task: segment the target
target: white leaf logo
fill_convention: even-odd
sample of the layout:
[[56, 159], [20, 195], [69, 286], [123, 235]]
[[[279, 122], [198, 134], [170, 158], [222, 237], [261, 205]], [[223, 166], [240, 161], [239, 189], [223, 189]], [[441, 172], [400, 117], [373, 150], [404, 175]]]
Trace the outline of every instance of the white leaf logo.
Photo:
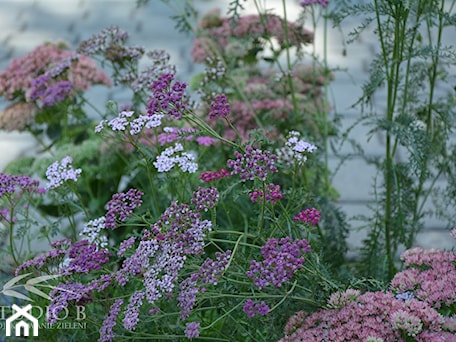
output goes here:
[[21, 293], [15, 290], [13, 290], [23, 286], [29, 293], [33, 293], [46, 299], [50, 300], [50, 298], [47, 294], [40, 290], [34, 286], [39, 286], [43, 287], [52, 288], [52, 286], [48, 285], [43, 285], [39, 283], [45, 282], [51, 279], [54, 279], [61, 276], [59, 275], [49, 275], [41, 276], [29, 279], [26, 283], [22, 285], [17, 283], [21, 280], [27, 277], [33, 273], [28, 273], [16, 277], [4, 284], [2, 289], [0, 293], [4, 295], [21, 299], [29, 301], [33, 301], [32, 299]]

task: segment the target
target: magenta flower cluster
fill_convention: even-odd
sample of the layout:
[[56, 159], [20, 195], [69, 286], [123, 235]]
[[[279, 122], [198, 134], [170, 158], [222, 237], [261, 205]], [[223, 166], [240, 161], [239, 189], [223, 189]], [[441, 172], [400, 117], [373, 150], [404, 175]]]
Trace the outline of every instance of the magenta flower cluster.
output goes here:
[[248, 277], [252, 279], [255, 285], [260, 289], [271, 284], [275, 287], [280, 287], [294, 276], [295, 272], [302, 268], [305, 261], [304, 254], [311, 251], [308, 241], [304, 239], [300, 240], [293, 240], [289, 237], [279, 239], [275, 238], [269, 238], [261, 249], [261, 253], [263, 257], [262, 261], [251, 260], [250, 269], [246, 273]]
[[142, 204], [142, 199], [141, 199], [144, 194], [140, 191], [133, 188], [124, 193], [117, 193], [113, 195], [111, 200], [106, 204], [105, 227], [108, 228], [113, 229], [117, 227], [117, 222], [125, 222], [132, 214], [134, 209], [138, 207]]
[[151, 90], [152, 94], [147, 104], [147, 112], [149, 116], [156, 114], [167, 114], [170, 119], [180, 119], [188, 106], [185, 96], [186, 83], [175, 81], [173, 74], [162, 74], [152, 83]]
[[217, 171], [206, 171], [201, 173], [199, 177], [200, 180], [207, 183], [212, 182], [212, 181], [228, 177], [231, 175], [230, 172], [223, 168]]
[[254, 302], [254, 301], [249, 298], [250, 299], [247, 299], [243, 307], [243, 310], [246, 314], [248, 318], [253, 318], [257, 313], [262, 316], [266, 316], [269, 312], [270, 309], [268, 305], [263, 301], [259, 303]]
[[231, 175], [239, 174], [242, 181], [253, 180], [257, 178], [262, 181], [265, 181], [269, 173], [277, 172], [277, 169], [275, 165], [276, 156], [268, 151], [264, 151], [257, 149], [255, 149], [249, 145], [245, 147], [245, 153], [243, 154], [235, 150], [235, 160], [229, 159], [227, 163], [228, 167], [232, 169]]
[[227, 103], [228, 97], [224, 94], [219, 94], [214, 97], [213, 101], [210, 105], [209, 117], [210, 119], [219, 118], [224, 118], [228, 116], [230, 114], [231, 108], [228, 102]]
[[280, 191], [280, 185], [276, 185], [271, 183], [266, 186], [266, 188], [265, 195], [262, 190], [258, 189], [254, 189], [253, 191], [249, 193], [249, 196], [252, 202], [254, 203], [265, 200], [274, 204], [279, 200], [283, 198], [283, 194]]
[[198, 130], [191, 128], [163, 127], [163, 133], [158, 134], [158, 141], [160, 145], [160, 146], [164, 146], [165, 144], [174, 142], [179, 140], [183, 140], [190, 141], [194, 139], [194, 135], [193, 134], [198, 132]]
[[293, 220], [298, 222], [302, 222], [307, 223], [313, 226], [317, 225], [319, 222], [321, 214], [320, 213], [317, 209], [313, 208], [310, 208], [303, 210], [294, 216]]
[[110, 252], [105, 249], [99, 249], [96, 243], [91, 243], [87, 240], [81, 240], [72, 244], [68, 252], [68, 260], [62, 270], [61, 274], [68, 275], [79, 273], [87, 274], [92, 271], [101, 269], [103, 265], [109, 262]]

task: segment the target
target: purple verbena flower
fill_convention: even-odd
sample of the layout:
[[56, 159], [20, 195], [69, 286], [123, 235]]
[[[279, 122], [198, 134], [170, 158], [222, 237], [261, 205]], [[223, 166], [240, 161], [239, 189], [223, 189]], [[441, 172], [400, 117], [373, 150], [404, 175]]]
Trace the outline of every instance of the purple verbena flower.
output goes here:
[[205, 146], [210, 146], [216, 142], [217, 140], [211, 137], [207, 136], [200, 136], [196, 138], [196, 142], [200, 145]]
[[12, 194], [16, 193], [20, 194], [24, 192], [33, 193], [37, 193], [39, 194], [45, 192], [45, 189], [39, 187], [39, 181], [31, 179], [28, 175], [9, 175], [4, 173], [0, 173], [0, 198], [7, 194]]
[[44, 107], [52, 106], [56, 103], [64, 100], [70, 95], [73, 90], [73, 82], [66, 80], [54, 81], [48, 73], [45, 73], [32, 80], [31, 84], [31, 88], [28, 96], [32, 100], [41, 100]]
[[230, 176], [230, 172], [229, 172], [225, 169], [221, 169], [217, 171], [206, 171], [201, 173], [199, 177], [199, 179], [206, 183], [210, 182], [214, 180], [225, 178]]
[[57, 286], [53, 288], [49, 295], [51, 299], [48, 311], [47, 317], [47, 322], [51, 324], [58, 322], [58, 315], [61, 311], [67, 309], [69, 302], [73, 301], [77, 305], [81, 305], [90, 300], [90, 294], [94, 287], [78, 283], [64, 283]]
[[177, 298], [178, 304], [181, 309], [181, 319], [184, 320], [188, 317], [196, 301], [196, 297], [200, 289], [198, 282], [202, 284], [211, 284], [216, 285], [219, 279], [227, 267], [231, 256], [231, 251], [229, 250], [224, 253], [216, 252], [216, 260], [209, 259], [208, 257], [200, 267], [199, 271], [192, 274], [181, 282], [180, 287], [180, 292]]
[[98, 245], [94, 243], [90, 243], [87, 239], [73, 243], [68, 252], [68, 257], [69, 259], [68, 264], [63, 270], [62, 275], [69, 275], [77, 273], [83, 273], [87, 274], [92, 271], [101, 269], [102, 265], [106, 264], [109, 260], [110, 252], [104, 249], [98, 249]]
[[133, 246], [136, 239], [134, 236], [131, 237], [121, 242], [117, 255], [120, 257], [124, 255], [125, 251]]
[[99, 33], [94, 35], [90, 38], [84, 41], [82, 41], [77, 49], [77, 52], [86, 55], [93, 55], [105, 52], [108, 47], [117, 45], [121, 45], [127, 41], [128, 37], [128, 33], [122, 30], [117, 26], [111, 26], [104, 29]]

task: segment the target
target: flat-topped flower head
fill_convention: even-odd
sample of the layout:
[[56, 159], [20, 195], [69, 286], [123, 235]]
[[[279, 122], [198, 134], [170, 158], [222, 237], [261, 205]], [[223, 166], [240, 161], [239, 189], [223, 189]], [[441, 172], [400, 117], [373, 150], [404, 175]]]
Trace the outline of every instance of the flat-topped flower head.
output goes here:
[[185, 96], [185, 92], [187, 85], [186, 83], [180, 82], [174, 79], [174, 74], [167, 73], [159, 76], [152, 84], [150, 88], [151, 92], [151, 96], [147, 104], [147, 112], [149, 116], [156, 114], [163, 114], [170, 119], [180, 119], [188, 106], [187, 100]]
[[242, 181], [253, 180], [257, 178], [262, 181], [265, 181], [269, 173], [277, 172], [277, 169], [275, 165], [276, 156], [268, 151], [264, 151], [259, 149], [254, 149], [251, 145], [245, 147], [245, 153], [243, 154], [235, 150], [235, 155], [236, 159], [232, 160], [228, 160], [227, 164], [232, 170], [231, 175], [239, 174]]
[[4, 195], [27, 192], [30, 193], [41, 193], [45, 192], [45, 189], [39, 187], [40, 182], [37, 180], [35, 180], [26, 175], [11, 175], [3, 173], [0, 173], [0, 198], [4, 196]]
[[105, 228], [113, 229], [117, 227], [118, 222], [125, 222], [132, 214], [134, 209], [138, 208], [142, 203], [142, 197], [144, 193], [136, 189], [132, 188], [128, 190], [129, 191], [114, 194], [111, 199], [106, 205], [107, 212], [106, 212], [104, 224]]
[[211, 119], [218, 118], [224, 118], [228, 116], [230, 114], [231, 108], [228, 102], [227, 101], [228, 97], [224, 94], [220, 94], [215, 96], [210, 106], [209, 118]]
[[313, 208], [310, 208], [303, 210], [297, 214], [295, 216], [293, 219], [294, 221], [307, 223], [313, 226], [317, 225], [320, 219], [321, 214], [320, 213], [317, 209]]
[[167, 148], [159, 155], [155, 158], [157, 159], [152, 163], [157, 169], [158, 172], [169, 172], [176, 164], [184, 172], [192, 173], [196, 172], [198, 168], [198, 164], [195, 162], [196, 158], [194, 154], [188, 152], [184, 152], [183, 146], [179, 143], [175, 143], [175, 145]]
[[251, 278], [256, 286], [260, 289], [269, 285], [276, 287], [280, 287], [294, 276], [295, 272], [302, 268], [305, 261], [304, 254], [311, 251], [310, 247], [307, 240], [293, 240], [289, 237], [279, 239], [275, 238], [269, 238], [266, 243], [261, 249], [261, 253], [263, 257], [263, 261], [252, 260], [250, 266], [247, 276]]
[[48, 167], [46, 171], [46, 176], [48, 180], [48, 184], [46, 186], [47, 189], [55, 189], [59, 187], [64, 183], [68, 181], [72, 181], [76, 182], [79, 176], [83, 171], [79, 168], [74, 170], [72, 163], [72, 158], [69, 156], [65, 156], [60, 162], [58, 161], [55, 162]]
[[300, 138], [301, 134], [296, 131], [290, 131], [287, 136], [287, 140], [284, 147], [278, 150], [277, 153], [279, 157], [279, 161], [287, 165], [292, 165], [296, 163], [300, 165], [304, 164], [307, 160], [307, 156], [317, 150], [316, 146], [305, 141]]

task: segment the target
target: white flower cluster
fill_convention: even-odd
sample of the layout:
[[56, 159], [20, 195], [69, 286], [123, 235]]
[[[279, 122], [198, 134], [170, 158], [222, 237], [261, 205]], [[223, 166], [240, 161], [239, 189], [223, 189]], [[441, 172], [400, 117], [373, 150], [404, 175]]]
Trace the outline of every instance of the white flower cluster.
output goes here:
[[72, 158], [69, 156], [67, 156], [60, 161], [61, 162], [56, 161], [47, 168], [46, 173], [46, 177], [49, 181], [47, 185], [46, 184], [46, 189], [53, 189], [57, 188], [65, 182], [65, 181], [72, 180], [76, 182], [78, 178], [82, 171], [80, 168], [75, 170], [72, 165]]
[[100, 248], [104, 248], [108, 245], [108, 241], [106, 236], [100, 234], [100, 231], [105, 228], [105, 220], [106, 222], [105, 215], [101, 217], [90, 221], [84, 224], [84, 228], [79, 235], [86, 238], [91, 244], [94, 243]]
[[300, 165], [307, 161], [307, 153], [313, 153], [317, 148], [316, 146], [305, 141], [300, 138], [301, 134], [296, 131], [291, 131], [288, 133], [287, 140], [283, 148], [277, 150], [276, 152], [278, 159], [278, 161], [291, 166], [296, 162]]
[[[194, 162], [195, 158], [193, 154], [187, 152], [183, 152], [183, 147], [181, 143], [176, 143], [173, 147], [169, 147], [164, 150], [158, 157], [157, 155], [156, 161], [152, 164], [157, 168], [158, 172], [167, 172], [173, 168], [177, 163], [183, 172], [193, 173], [197, 171], [198, 167], [197, 163]], [[177, 152], [182, 152], [178, 155]]]
[[114, 131], [125, 131], [129, 125], [130, 129], [130, 134], [135, 135], [140, 133], [143, 128], [150, 128], [157, 127], [161, 125], [161, 119], [165, 116], [162, 114], [154, 114], [150, 116], [146, 115], [142, 115], [132, 120], [131, 119], [134, 113], [133, 111], [121, 111], [117, 117], [110, 120], [102, 120], [95, 128], [95, 132], [98, 133], [102, 131], [105, 124], [110, 127]]

